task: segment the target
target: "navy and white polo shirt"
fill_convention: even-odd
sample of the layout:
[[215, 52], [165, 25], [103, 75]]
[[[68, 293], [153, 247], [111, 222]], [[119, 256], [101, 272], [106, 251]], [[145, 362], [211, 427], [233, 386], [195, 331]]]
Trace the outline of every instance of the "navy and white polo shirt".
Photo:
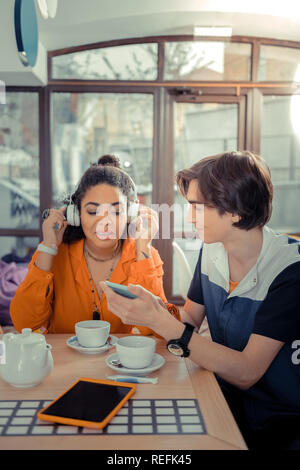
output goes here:
[[213, 341], [233, 349], [241, 351], [245, 348], [252, 333], [276, 339], [285, 343], [262, 378], [244, 393], [246, 413], [253, 428], [260, 428], [268, 418], [274, 414], [287, 413], [300, 414], [300, 366], [292, 361], [292, 356], [295, 351], [294, 340], [300, 340], [300, 242], [285, 235], [278, 234], [269, 228], [264, 226], [262, 248], [256, 264], [229, 295], [229, 273], [227, 253], [222, 243], [204, 244], [201, 249], [191, 285], [187, 296], [192, 301], [204, 305], [211, 335]]

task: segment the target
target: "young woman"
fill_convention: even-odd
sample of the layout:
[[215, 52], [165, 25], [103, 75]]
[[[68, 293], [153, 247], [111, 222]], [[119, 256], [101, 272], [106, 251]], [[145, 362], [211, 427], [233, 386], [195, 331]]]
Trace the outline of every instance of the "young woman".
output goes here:
[[[140, 298], [134, 300], [122, 299], [102, 282], [108, 300], [109, 308], [127, 324], [134, 324], [139, 317], [140, 324], [152, 329], [168, 341], [170, 352], [189, 356], [194, 362], [215, 373], [227, 400], [250, 448], [273, 446], [277, 448], [292, 445], [291, 440], [300, 435], [300, 367], [296, 349], [300, 347], [300, 244], [287, 236], [278, 234], [265, 226], [271, 217], [273, 191], [269, 169], [262, 158], [249, 152], [231, 152], [205, 158], [188, 169], [180, 171], [177, 176], [178, 185], [190, 205], [190, 218], [204, 241], [181, 319], [186, 325], [170, 315], [163, 305], [142, 287], [133, 286], [128, 289]], [[212, 342], [193, 331], [193, 327], [199, 327], [206, 315], [209, 324]]]
[[[109, 310], [106, 299], [98, 282], [105, 280], [127, 285], [128, 283], [139, 284], [167, 303], [163, 288], [163, 275], [162, 262], [157, 250], [151, 246], [151, 241], [157, 230], [157, 217], [155, 212], [148, 208], [140, 209], [137, 219], [136, 239], [126, 236], [129, 223], [136, 216], [130, 216], [129, 212], [137, 201], [136, 189], [131, 177], [121, 169], [117, 157], [107, 155], [100, 158], [97, 165], [92, 165], [84, 174], [71, 200], [79, 216], [79, 226], [69, 226], [66, 217], [66, 207], [57, 210], [51, 209], [43, 223], [43, 241], [34, 254], [24, 281], [19, 287], [10, 305], [10, 315], [17, 330], [27, 327], [53, 333], [73, 333], [75, 322], [96, 318], [109, 321], [111, 325], [111, 333], [126, 333], [135, 332], [143, 334], [153, 333], [147, 328], [143, 327], [135, 329], [125, 324]], [[170, 306], [170, 310], [176, 314], [176, 309]]]

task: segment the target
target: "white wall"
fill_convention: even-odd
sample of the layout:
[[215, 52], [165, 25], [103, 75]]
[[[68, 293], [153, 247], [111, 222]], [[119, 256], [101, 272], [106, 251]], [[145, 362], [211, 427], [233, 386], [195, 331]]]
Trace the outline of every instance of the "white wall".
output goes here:
[[14, 1], [8, 0], [1, 0], [0, 9], [0, 79], [8, 86], [15, 86], [19, 85], [30, 86], [42, 86], [47, 84], [47, 53], [43, 44], [40, 40], [39, 42], [38, 55], [36, 64], [33, 68], [24, 66], [20, 61], [16, 41], [14, 27]]

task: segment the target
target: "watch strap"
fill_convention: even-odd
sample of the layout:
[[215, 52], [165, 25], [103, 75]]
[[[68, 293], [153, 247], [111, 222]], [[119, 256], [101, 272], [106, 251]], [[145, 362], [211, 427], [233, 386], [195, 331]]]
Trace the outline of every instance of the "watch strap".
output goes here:
[[57, 245], [53, 244], [52, 247], [47, 246], [41, 243], [40, 243], [37, 248], [37, 251], [46, 253], [54, 256], [57, 255], [58, 251]]
[[192, 325], [184, 321], [185, 329], [180, 339], [180, 342], [184, 343], [186, 346], [188, 345], [194, 331], [195, 327]]

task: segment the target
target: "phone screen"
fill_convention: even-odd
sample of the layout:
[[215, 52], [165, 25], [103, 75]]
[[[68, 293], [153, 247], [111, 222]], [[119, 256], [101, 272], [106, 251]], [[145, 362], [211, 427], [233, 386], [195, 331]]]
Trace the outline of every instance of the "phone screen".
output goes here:
[[132, 389], [131, 387], [112, 385], [101, 383], [97, 383], [80, 380], [56, 401], [41, 412], [41, 415], [48, 415], [70, 419], [74, 419], [83, 421], [102, 422], [116, 407], [126, 396]]

